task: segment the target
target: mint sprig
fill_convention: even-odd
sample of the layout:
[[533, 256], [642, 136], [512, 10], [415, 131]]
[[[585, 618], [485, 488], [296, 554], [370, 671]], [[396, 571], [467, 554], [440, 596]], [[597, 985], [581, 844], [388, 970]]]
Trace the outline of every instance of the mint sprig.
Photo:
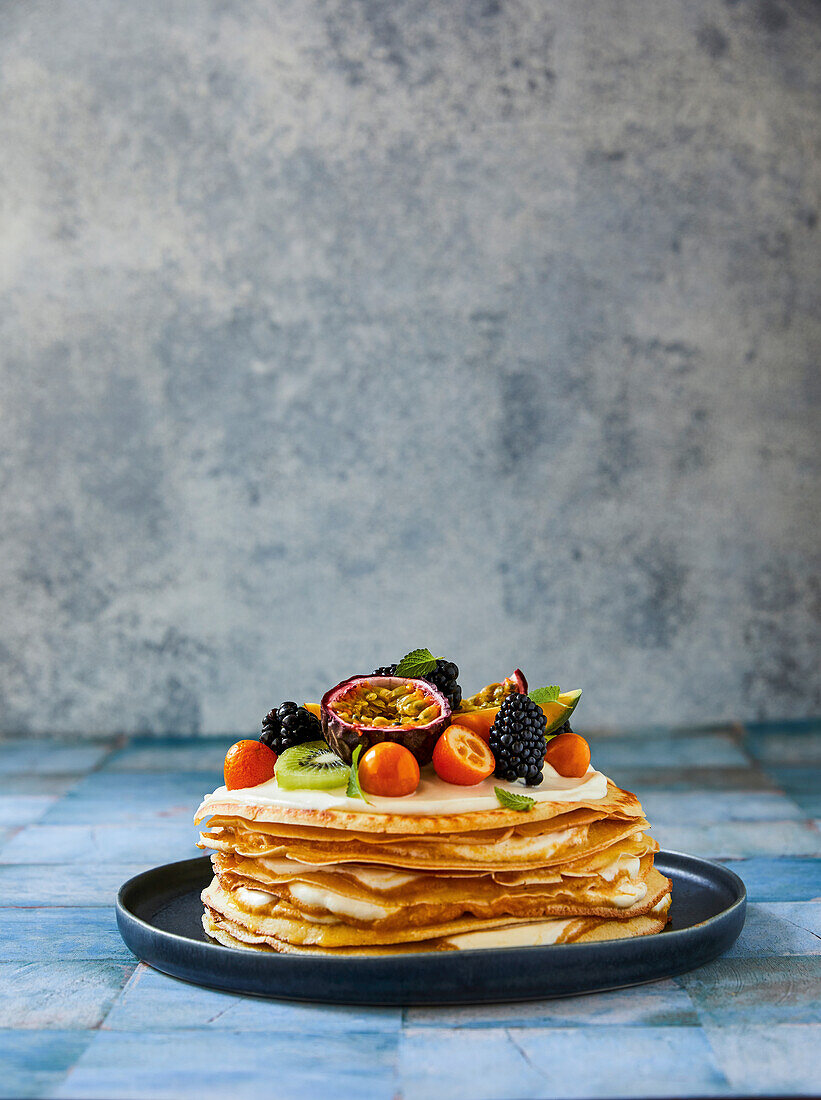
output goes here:
[[405, 655], [396, 667], [396, 675], [412, 678], [423, 678], [436, 668], [436, 659], [429, 649], [416, 649]]
[[496, 786], [494, 789], [496, 796], [501, 805], [507, 809], [525, 812], [531, 810], [535, 804], [535, 800], [531, 798], [508, 791], [500, 787]]
[[359, 798], [368, 803], [359, 781], [358, 772], [358, 763], [362, 750], [362, 745], [358, 744], [353, 751], [346, 793], [346, 796], [350, 798]]
[[560, 689], [558, 685], [552, 685], [545, 687], [537, 688], [529, 691], [528, 695], [530, 699], [538, 705], [559, 702]]

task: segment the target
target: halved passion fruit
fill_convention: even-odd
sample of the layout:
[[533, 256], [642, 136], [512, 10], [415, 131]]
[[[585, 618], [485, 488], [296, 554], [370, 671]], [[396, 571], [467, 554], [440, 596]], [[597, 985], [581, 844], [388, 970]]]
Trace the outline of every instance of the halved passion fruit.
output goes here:
[[339, 684], [324, 695], [321, 704], [322, 729], [328, 743], [345, 762], [350, 763], [354, 749], [359, 745], [365, 750], [378, 743], [388, 741], [401, 744], [411, 751], [421, 766], [430, 762], [436, 741], [451, 720], [451, 708], [444, 694], [426, 680], [391, 676], [356, 676]]
[[508, 696], [515, 693], [527, 693], [528, 687], [525, 677], [520, 669], [516, 669], [510, 676], [500, 683], [492, 683], [487, 685], [479, 692], [472, 696], [463, 699], [455, 714], [468, 714], [479, 711], [500, 708], [504, 699]]

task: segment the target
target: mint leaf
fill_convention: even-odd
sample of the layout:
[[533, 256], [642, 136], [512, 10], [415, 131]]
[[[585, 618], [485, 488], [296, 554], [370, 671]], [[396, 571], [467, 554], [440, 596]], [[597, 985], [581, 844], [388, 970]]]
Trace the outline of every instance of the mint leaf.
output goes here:
[[508, 791], [497, 786], [494, 789], [497, 799], [504, 808], [525, 812], [531, 810], [535, 803], [534, 799]]
[[355, 748], [352, 754], [352, 759], [346, 792], [346, 796], [350, 798], [359, 798], [367, 803], [368, 801], [363, 792], [359, 782], [358, 773], [358, 763], [362, 750], [362, 745], [358, 744]]
[[529, 692], [529, 698], [539, 706], [543, 704], [558, 702], [559, 698], [560, 690], [558, 685], [543, 687], [534, 689]]
[[436, 666], [436, 659], [428, 649], [417, 649], [405, 655], [396, 667], [396, 675], [413, 678], [423, 678], [428, 674], [433, 671]]

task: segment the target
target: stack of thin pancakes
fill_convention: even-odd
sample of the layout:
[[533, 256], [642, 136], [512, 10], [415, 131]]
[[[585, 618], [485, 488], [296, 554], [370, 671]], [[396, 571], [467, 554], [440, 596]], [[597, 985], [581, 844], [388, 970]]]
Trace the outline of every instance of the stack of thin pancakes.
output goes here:
[[526, 813], [504, 809], [431, 816], [310, 809], [234, 800], [224, 789], [206, 798], [196, 814], [197, 823], [210, 819], [200, 835], [200, 847], [213, 849], [214, 879], [203, 893], [205, 932], [221, 944], [290, 953], [353, 955], [563, 943], [641, 936], [660, 932], [667, 924], [671, 883], [652, 866], [658, 846], [644, 831], [649, 827], [637, 798], [608, 781], [606, 798], [568, 803], [539, 801]]

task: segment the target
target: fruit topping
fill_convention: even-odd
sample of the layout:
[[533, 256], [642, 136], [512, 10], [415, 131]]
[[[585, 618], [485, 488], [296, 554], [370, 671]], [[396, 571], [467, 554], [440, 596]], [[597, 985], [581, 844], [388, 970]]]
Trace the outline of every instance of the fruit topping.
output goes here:
[[345, 762], [350, 762], [354, 748], [360, 743], [366, 749], [381, 742], [393, 742], [405, 746], [421, 765], [429, 763], [437, 738], [450, 721], [451, 709], [443, 693], [424, 679], [374, 675], [369, 677], [358, 676], [342, 682], [324, 695], [321, 706], [322, 728], [329, 744]]
[[566, 724], [569, 731], [568, 721], [576, 707], [582, 693], [581, 689], [560, 693], [558, 687], [536, 689], [530, 693], [545, 714], [546, 722], [545, 736], [550, 736], [563, 730]]
[[515, 693], [527, 693], [528, 687], [527, 682], [521, 670], [517, 669], [501, 683], [491, 683], [474, 695], [463, 699], [458, 709], [459, 714], [469, 713], [490, 708], [499, 708], [507, 697]]
[[295, 745], [285, 750], [276, 762], [275, 774], [279, 787], [283, 789], [333, 789], [347, 784], [350, 771], [349, 767], [334, 753], [324, 741], [317, 740], [311, 742]]
[[589, 745], [585, 739], [577, 734], [569, 732], [559, 734], [550, 740], [545, 753], [545, 761], [560, 775], [564, 777], [582, 778], [586, 773], [590, 764], [591, 756]]
[[447, 728], [437, 742], [433, 752], [433, 766], [438, 776], [446, 782], [457, 785], [470, 786], [477, 784], [491, 775], [495, 766], [494, 757], [485, 741], [475, 732], [455, 721], [451, 726]]
[[260, 741], [278, 754], [295, 745], [317, 740], [321, 738], [321, 727], [318, 718], [304, 707], [298, 706], [294, 701], [285, 701], [277, 708], [271, 710], [263, 720]]
[[362, 789], [369, 794], [387, 797], [400, 797], [412, 794], [417, 788], [420, 778], [419, 764], [413, 754], [400, 743], [382, 742], [372, 746], [362, 756], [358, 766], [358, 777]]
[[462, 727], [470, 730], [480, 737], [483, 741], [488, 742], [489, 733], [500, 707], [492, 707], [467, 713], [460, 711], [453, 715], [454, 724], [458, 723]]
[[458, 683], [459, 669], [455, 663], [444, 658], [434, 658], [429, 650], [418, 650], [408, 655], [398, 664], [385, 666], [374, 671], [373, 676], [384, 676], [405, 675], [424, 679], [436, 687], [447, 699], [452, 711], [456, 710], [462, 700], [462, 689]]
[[278, 756], [267, 746], [255, 740], [243, 740], [233, 745], [226, 754], [224, 765], [224, 779], [227, 790], [235, 790], [256, 786], [273, 778]]
[[530, 786], [538, 785], [543, 779], [542, 770], [546, 745], [544, 733], [545, 718], [539, 706], [525, 694], [513, 693], [504, 700], [489, 733], [489, 745], [496, 762], [495, 773], [498, 777], [510, 781], [521, 778]]
[[423, 677], [430, 683], [439, 689], [447, 698], [452, 710], [455, 710], [460, 705], [462, 697], [462, 690], [458, 682], [459, 670], [456, 664], [440, 657], [436, 662], [435, 670]]

